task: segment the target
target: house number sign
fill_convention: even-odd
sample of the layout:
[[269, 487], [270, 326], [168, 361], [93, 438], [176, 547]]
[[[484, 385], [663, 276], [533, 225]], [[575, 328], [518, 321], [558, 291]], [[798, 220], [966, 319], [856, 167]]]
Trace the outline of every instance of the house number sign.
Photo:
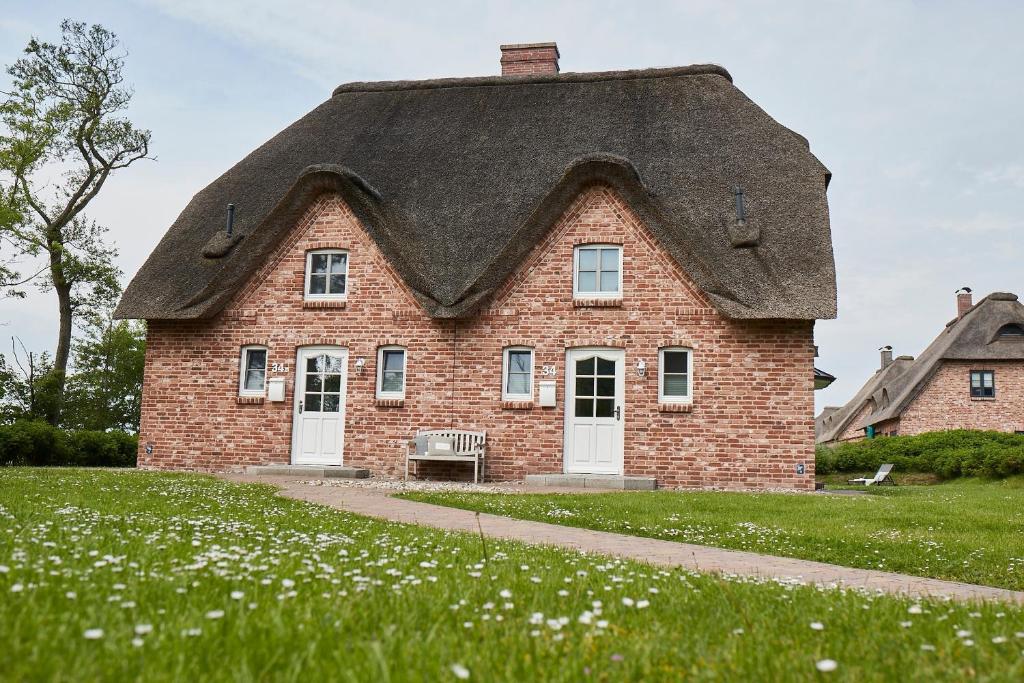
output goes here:
[[288, 365], [281, 363], [272, 363], [270, 368], [272, 372], [288, 372]]
[[543, 365], [542, 368], [542, 376], [556, 376], [556, 366], [552, 365]]

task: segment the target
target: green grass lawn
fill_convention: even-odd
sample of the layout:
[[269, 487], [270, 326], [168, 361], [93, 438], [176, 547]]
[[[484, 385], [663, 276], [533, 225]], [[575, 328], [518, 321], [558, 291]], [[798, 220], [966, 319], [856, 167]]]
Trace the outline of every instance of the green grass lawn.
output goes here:
[[823, 561], [847, 566], [875, 569], [1024, 590], [1024, 482], [1018, 479], [993, 482], [966, 479], [933, 486], [910, 486], [871, 488], [872, 495], [854, 496], [762, 493], [678, 492], [520, 495], [452, 492], [404, 494], [410, 499], [514, 517], [669, 540]]
[[[357, 681], [532, 680], [576, 681], [655, 680], [1019, 680], [1024, 676], [1024, 611], [1003, 605], [959, 605], [701, 576], [601, 557], [489, 540], [484, 548], [479, 537], [382, 522], [276, 497], [269, 486], [231, 484], [201, 476], [105, 471], [0, 469], [0, 678], [7, 680], [353, 680]], [[819, 673], [818, 664], [834, 659], [836, 670]]]

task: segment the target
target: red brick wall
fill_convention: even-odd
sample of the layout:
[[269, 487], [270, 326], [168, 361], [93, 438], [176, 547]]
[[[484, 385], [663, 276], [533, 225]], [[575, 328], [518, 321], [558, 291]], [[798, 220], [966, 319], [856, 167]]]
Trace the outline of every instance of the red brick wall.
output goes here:
[[[1024, 361], [944, 361], [920, 393], [903, 412], [899, 420], [898, 433], [904, 435], [951, 429], [973, 429], [1011, 432], [1024, 430]], [[996, 394], [994, 398], [971, 398], [969, 388], [970, 370], [993, 370]]]
[[[210, 321], [150, 321], [140, 442], [154, 446], [152, 456], [140, 455], [144, 467], [220, 470], [254, 464], [289, 463], [295, 358], [299, 345], [336, 344], [349, 348], [349, 374], [346, 403], [345, 464], [392, 475], [404, 470], [404, 442], [419, 428], [459, 427], [488, 430], [488, 479], [514, 479], [529, 473], [562, 472], [564, 367], [566, 348], [577, 346], [615, 346], [626, 350], [624, 473], [656, 476], [661, 486], [813, 487], [813, 323], [805, 321], [732, 321], [721, 318], [613, 191], [595, 187], [579, 197], [483, 312], [468, 321], [442, 321], [429, 318], [416, 303], [339, 197], [326, 196], [314, 203], [286, 243], [217, 319]], [[584, 242], [623, 243], [623, 300], [618, 307], [581, 307], [572, 300], [572, 246]], [[501, 404], [502, 348], [521, 344], [535, 347], [535, 394], [541, 365], [556, 366], [558, 408], [512, 409]], [[344, 308], [304, 308], [302, 292], [306, 249], [341, 246], [350, 252], [348, 305]], [[270, 363], [287, 363], [285, 403], [239, 404], [236, 399], [239, 347], [247, 343], [267, 344]], [[685, 345], [694, 348], [693, 412], [661, 412], [657, 399], [657, 357], [661, 345]], [[374, 405], [376, 347], [396, 342], [408, 347], [406, 400], [400, 408]], [[634, 369], [639, 358], [649, 365], [646, 378], [638, 378]], [[368, 362], [362, 376], [353, 367], [359, 356]], [[806, 474], [796, 475], [797, 463], [805, 464]]]

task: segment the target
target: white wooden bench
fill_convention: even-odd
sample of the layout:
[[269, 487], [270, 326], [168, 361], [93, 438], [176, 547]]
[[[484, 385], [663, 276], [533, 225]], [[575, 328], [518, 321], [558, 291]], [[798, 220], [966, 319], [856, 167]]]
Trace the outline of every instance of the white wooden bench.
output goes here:
[[[484, 475], [486, 440], [486, 432], [448, 429], [419, 430], [414, 438], [408, 442], [409, 449], [407, 453], [405, 479], [409, 479], [410, 461], [458, 462], [472, 462], [474, 466], [474, 483], [478, 482]], [[451, 449], [441, 448], [430, 448], [431, 437], [436, 437], [443, 443], [451, 439]]]

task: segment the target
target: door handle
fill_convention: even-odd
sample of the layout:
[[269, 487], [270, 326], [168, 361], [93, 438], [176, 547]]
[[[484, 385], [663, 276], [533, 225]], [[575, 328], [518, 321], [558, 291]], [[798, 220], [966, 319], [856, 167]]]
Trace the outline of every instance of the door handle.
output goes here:
[[615, 410], [615, 416], [617, 421], [622, 419], [621, 418], [621, 406], [617, 406]]
[[300, 400], [298, 406], [298, 412], [301, 414], [303, 412], [304, 402], [303, 400]]

